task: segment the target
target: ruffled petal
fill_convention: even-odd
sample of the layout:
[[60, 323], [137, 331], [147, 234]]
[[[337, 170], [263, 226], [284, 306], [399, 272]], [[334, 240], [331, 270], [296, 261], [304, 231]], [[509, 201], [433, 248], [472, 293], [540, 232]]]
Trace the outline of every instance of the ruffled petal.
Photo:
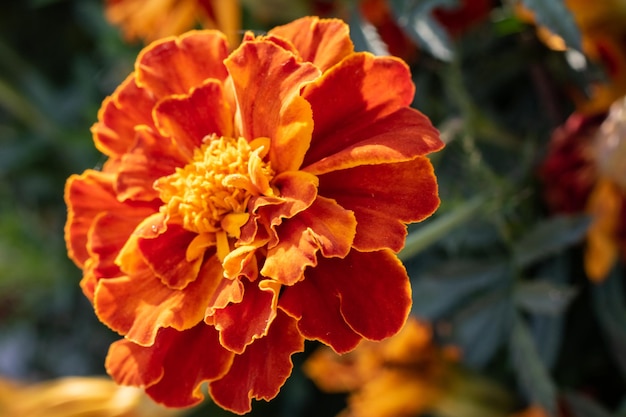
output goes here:
[[152, 110], [156, 102], [154, 96], [148, 91], [137, 86], [134, 72], [126, 78], [113, 94], [105, 99], [98, 113], [98, 122], [93, 125], [91, 130], [96, 148], [107, 156], [114, 157], [120, 157], [135, 143], [135, 128], [140, 125], [153, 127]]
[[106, 212], [114, 213], [124, 219], [126, 224], [137, 224], [147, 216], [153, 213], [156, 209], [151, 204], [126, 204], [117, 200], [113, 187], [114, 175], [93, 170], [88, 170], [80, 175], [72, 175], [67, 181], [64, 196], [68, 209], [68, 214], [64, 231], [69, 257], [82, 269], [86, 260], [90, 257], [88, 241], [88, 234], [97, 215]]
[[300, 89], [306, 83], [318, 77], [321, 72], [313, 65], [306, 62], [298, 62], [294, 55], [272, 42], [264, 41], [247, 41], [233, 52], [225, 62], [232, 79], [238, 107], [238, 119], [240, 135], [250, 140], [261, 137], [271, 138], [270, 152], [269, 156], [273, 169], [277, 172], [298, 169], [310, 142], [313, 125], [311, 110], [308, 103], [299, 96]]
[[231, 304], [215, 312], [214, 321], [215, 328], [220, 331], [220, 342], [227, 349], [236, 353], [241, 354], [249, 344], [266, 335], [269, 328], [276, 315], [278, 296], [280, 289], [280, 284], [269, 280], [263, 280], [257, 284], [245, 280], [243, 300], [239, 303]]
[[[390, 57], [375, 57], [368, 53], [355, 53], [328, 71], [317, 80], [304, 87], [302, 95], [311, 105], [315, 122], [315, 129], [303, 166], [308, 167], [343, 151], [341, 163], [345, 164], [350, 154], [359, 147], [360, 141], [368, 148], [359, 151], [370, 158], [372, 147], [383, 154], [378, 159], [388, 159], [387, 152], [406, 160], [408, 155], [415, 156], [438, 150], [443, 146], [436, 131], [428, 119], [416, 110], [407, 108], [413, 100], [414, 88], [408, 67], [401, 60]], [[372, 162], [356, 160], [353, 165]], [[340, 169], [340, 164], [336, 163], [335, 169]]]
[[291, 287], [285, 288], [278, 305], [298, 320], [298, 329], [308, 339], [319, 340], [329, 345], [338, 353], [346, 352], [354, 348], [362, 337], [371, 340], [380, 340], [397, 333], [406, 321], [411, 305], [411, 291], [408, 276], [400, 261], [389, 251], [363, 253], [353, 250], [345, 259], [322, 258], [316, 267], [306, 271], [306, 279]]
[[217, 330], [202, 323], [190, 329], [182, 332], [167, 328], [160, 331], [153, 346], [143, 347], [126, 340], [117, 341], [110, 347], [106, 362], [106, 370], [118, 384], [146, 387], [146, 393], [157, 402], [169, 407], [188, 407], [199, 403], [205, 398], [200, 387], [203, 382], [218, 379], [227, 372], [232, 363], [234, 355], [219, 344]]
[[317, 263], [317, 253], [319, 249], [324, 257], [345, 257], [350, 250], [357, 226], [354, 214], [338, 205], [335, 201], [318, 196], [314, 203], [308, 208], [296, 216], [284, 222], [277, 230], [279, 237], [278, 244], [268, 250], [266, 260], [261, 272], [263, 276], [270, 277], [285, 285], [292, 285], [303, 278], [304, 270], [309, 266], [314, 267]]
[[189, 93], [192, 88], [200, 85], [206, 80], [212, 78], [223, 82], [228, 75], [222, 61], [228, 56], [227, 42], [224, 35], [218, 31], [208, 30], [201, 31], [191, 31], [179, 37], [171, 37], [154, 42], [142, 50], [138, 56], [136, 64], [137, 84], [148, 89], [159, 99], [171, 95]]
[[136, 142], [121, 159], [119, 163], [117, 180], [115, 186], [119, 200], [136, 200], [149, 201], [159, 198], [159, 192], [153, 188], [153, 184], [156, 179], [171, 174], [176, 168], [185, 164], [186, 160], [179, 149], [170, 138], [162, 137], [155, 133], [152, 129], [142, 125], [136, 129]]
[[282, 26], [275, 27], [267, 34], [277, 36], [290, 40], [304, 61], [311, 62], [323, 71], [338, 63], [344, 58], [353, 52], [354, 48], [349, 36], [349, 29], [345, 22], [338, 19], [325, 19], [321, 20], [316, 17], [305, 17]]
[[99, 281], [94, 298], [94, 307], [100, 320], [132, 342], [144, 346], [149, 346], [154, 343], [159, 329], [169, 327], [179, 330], [188, 329], [203, 321], [207, 306], [225, 291], [232, 290], [222, 284], [223, 279], [221, 266], [216, 257], [212, 256], [205, 262], [197, 279], [182, 290], [171, 289], [164, 285], [146, 265], [142, 270], [138, 266], [133, 275]]
[[319, 181], [314, 175], [300, 171], [290, 171], [277, 175], [272, 182], [272, 186], [278, 191], [278, 196], [262, 196], [251, 201], [249, 212], [253, 214], [252, 220], [242, 227], [240, 239], [242, 243], [249, 244], [258, 239], [258, 232], [259, 226], [263, 227], [266, 234], [270, 236], [269, 247], [275, 246], [278, 240], [275, 229], [286, 218], [290, 218], [309, 207], [317, 196]]
[[195, 149], [201, 146], [204, 138], [208, 135], [212, 134], [229, 137], [233, 135], [233, 111], [224, 93], [221, 82], [213, 79], [209, 79], [199, 86], [192, 89], [190, 94], [169, 97], [160, 102], [155, 109], [155, 121], [162, 135], [172, 137], [176, 145], [187, 158], [191, 158]]
[[295, 320], [279, 310], [277, 316], [270, 327], [267, 335], [248, 346], [243, 354], [235, 356], [234, 360], [227, 374], [220, 379], [209, 383], [209, 391], [214, 401], [222, 407], [239, 414], [243, 414], [251, 410], [251, 399], [258, 399], [270, 400], [278, 394], [279, 390], [291, 373], [293, 366], [291, 354], [304, 351], [304, 340], [296, 328]]
[[158, 276], [165, 285], [173, 289], [179, 289], [183, 288], [195, 280], [202, 264], [203, 259], [202, 255], [192, 260], [187, 260], [187, 249], [197, 234], [188, 231], [181, 226], [176, 224], [168, 224], [167, 228], [164, 232], [153, 238], [138, 238], [137, 247], [146, 263], [157, 277]]
[[336, 199], [341, 206], [354, 212], [357, 220], [357, 231], [353, 245], [357, 250], [368, 251], [389, 248], [397, 252], [404, 246], [406, 234], [406, 223], [421, 221], [432, 214], [439, 205], [438, 188], [432, 165], [426, 157], [419, 157], [414, 160], [400, 163], [377, 165], [367, 165], [320, 175], [320, 194]]

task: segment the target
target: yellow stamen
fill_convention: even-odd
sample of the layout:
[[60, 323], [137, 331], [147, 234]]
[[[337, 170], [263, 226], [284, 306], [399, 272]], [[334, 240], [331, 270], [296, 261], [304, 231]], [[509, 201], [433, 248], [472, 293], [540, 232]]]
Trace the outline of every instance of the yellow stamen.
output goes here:
[[249, 143], [246, 139], [210, 136], [205, 139], [205, 144], [194, 152], [192, 161], [182, 168], [177, 168], [175, 173], [157, 180], [155, 186], [164, 204], [161, 209], [167, 216], [168, 220], [181, 224], [186, 229], [204, 236], [188, 249], [188, 257], [198, 256], [203, 247], [215, 241], [220, 259], [226, 256], [230, 250], [228, 238], [239, 238], [240, 229], [248, 220], [247, 206], [251, 196], [270, 195], [274, 192], [269, 185], [274, 174], [268, 162], [262, 160], [268, 152], [269, 138], [259, 138]]

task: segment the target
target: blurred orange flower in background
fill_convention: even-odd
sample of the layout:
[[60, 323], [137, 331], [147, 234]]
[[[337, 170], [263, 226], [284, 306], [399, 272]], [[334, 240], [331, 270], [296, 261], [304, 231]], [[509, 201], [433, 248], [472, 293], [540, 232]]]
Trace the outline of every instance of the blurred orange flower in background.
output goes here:
[[24, 384], [0, 378], [0, 415], [4, 417], [173, 417], [181, 413], [180, 412], [155, 405], [142, 390], [132, 387], [121, 387], [109, 379], [101, 377], [67, 377], [33, 384]]
[[127, 41], [143, 40], [149, 42], [168, 36], [181, 34], [199, 24], [206, 29], [218, 29], [225, 33], [231, 46], [236, 46], [240, 41], [241, 15], [239, 0], [106, 0], [105, 7], [105, 15], [108, 21], [115, 25], [120, 27]]
[[556, 212], [569, 213], [588, 213], [594, 218], [588, 232], [585, 253], [585, 269], [589, 278], [597, 283], [607, 276], [619, 256], [626, 260], [626, 163], [626, 100], [622, 98], [614, 103], [608, 114], [592, 116], [576, 113], [571, 116], [562, 127], [558, 128], [553, 134], [547, 156], [541, 167], [540, 176], [544, 185], [544, 195], [549, 208]]
[[251, 398], [271, 400], [292, 371], [291, 354], [303, 350], [304, 339], [320, 340], [339, 352], [351, 351], [362, 339], [380, 340], [395, 334], [404, 324], [412, 301], [407, 273], [395, 254], [404, 246], [407, 223], [420, 221], [432, 214], [439, 204], [436, 180], [431, 163], [425, 155], [443, 147], [436, 130], [424, 115], [409, 107], [415, 92], [408, 67], [400, 59], [353, 52], [347, 25], [340, 21], [305, 18], [273, 29], [260, 38], [247, 33], [241, 45], [229, 55], [225, 37], [217, 31], [196, 31], [152, 43], [139, 54], [134, 72], [104, 102], [92, 130], [96, 147], [108, 157], [101, 171], [88, 170], [67, 180], [65, 197], [69, 212], [65, 232], [69, 255], [85, 273], [81, 285], [101, 321], [125, 337], [111, 346], [106, 363], [107, 371], [118, 383], [143, 387], [157, 402], [173, 407], [187, 407], [202, 401], [201, 384], [209, 380], [209, 392], [216, 403], [239, 414], [251, 410]]

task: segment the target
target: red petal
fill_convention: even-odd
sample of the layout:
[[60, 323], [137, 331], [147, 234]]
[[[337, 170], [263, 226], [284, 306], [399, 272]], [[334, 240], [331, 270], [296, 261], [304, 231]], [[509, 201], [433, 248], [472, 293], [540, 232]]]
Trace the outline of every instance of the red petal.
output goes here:
[[179, 289], [183, 288], [196, 279], [202, 263], [203, 257], [201, 256], [190, 261], [186, 260], [186, 252], [188, 247], [191, 242], [197, 235], [176, 224], [168, 224], [167, 229], [161, 234], [153, 238], [138, 238], [138, 247], [144, 259], [152, 271], [161, 279], [164, 284], [173, 289]]
[[280, 310], [269, 329], [268, 335], [249, 345], [243, 354], [236, 356], [229, 371], [224, 377], [209, 384], [209, 391], [215, 402], [224, 408], [239, 414], [243, 414], [251, 410], [251, 398], [269, 400], [276, 396], [284, 383], [291, 373], [293, 366], [291, 359], [292, 353], [304, 351], [304, 340], [297, 330], [295, 321]]
[[182, 166], [187, 162], [170, 138], [158, 136], [152, 129], [142, 126], [137, 128], [135, 145], [121, 158], [116, 184], [116, 189], [119, 200], [139, 200], [148, 201], [159, 198], [159, 193], [153, 187], [154, 181], [159, 178], [173, 173], [176, 167]]
[[299, 97], [300, 90], [303, 85], [319, 76], [319, 70], [309, 63], [299, 62], [293, 54], [269, 41], [249, 41], [244, 43], [228, 57], [225, 63], [232, 78], [239, 108], [240, 134], [250, 140], [260, 137], [267, 137], [271, 139], [270, 154], [273, 169], [277, 172], [297, 169], [300, 165], [310, 141], [313, 124], [310, 107], [306, 101]]
[[220, 331], [220, 343], [229, 350], [239, 354], [243, 352], [246, 347], [255, 340], [266, 335], [269, 327], [275, 317], [280, 284], [265, 280], [258, 283], [254, 282], [244, 281], [244, 297], [240, 303], [231, 304], [215, 312], [214, 326]]
[[[197, 279], [182, 290], [171, 289], [163, 284], [148, 267], [134, 271], [133, 275], [99, 281], [94, 298], [94, 306], [99, 319], [113, 329], [135, 343], [146, 346], [153, 344], [160, 328], [170, 327], [179, 330], [189, 329], [204, 319], [207, 307], [218, 297], [225, 297], [224, 292], [236, 293], [237, 289], [224, 286], [221, 266], [215, 255], [206, 261]], [[232, 298], [238, 298], [237, 293]]]
[[175, 94], [188, 94], [193, 87], [201, 85], [206, 79], [213, 78], [223, 82], [226, 78], [227, 73], [222, 61], [228, 56], [227, 42], [224, 35], [216, 31], [205, 30], [207, 31], [192, 31], [175, 38], [168, 38], [154, 42], [141, 51], [136, 61], [137, 75], [137, 84], [145, 87], [160, 98]]
[[165, 136], [170, 136], [183, 154], [191, 158], [195, 149], [201, 146], [203, 140], [207, 135], [214, 134], [218, 136], [233, 136], [233, 110], [225, 96], [221, 83], [212, 79], [192, 90], [190, 94], [182, 96], [179, 95], [167, 98], [158, 104], [155, 109], [155, 119], [160, 132]]
[[218, 332], [213, 328], [202, 323], [192, 328], [182, 332], [171, 329], [161, 329], [154, 345], [149, 347], [138, 346], [126, 340], [118, 341], [111, 346], [106, 362], [106, 370], [118, 384], [146, 387], [146, 393], [156, 401], [169, 407], [185, 407], [197, 404], [204, 399], [201, 389], [202, 382], [217, 379], [224, 375], [232, 364], [233, 354], [222, 348], [218, 340]]
[[[302, 95], [311, 104], [315, 122], [315, 130], [303, 166], [308, 166], [340, 152], [358, 146], [361, 141], [366, 146], [378, 145], [377, 152], [384, 152], [387, 142], [392, 149], [387, 151], [401, 155], [421, 155], [439, 149], [443, 146], [436, 131], [428, 119], [418, 111], [408, 108], [413, 98], [414, 88], [409, 70], [405, 63], [392, 57], [376, 57], [366, 53], [358, 53], [350, 56], [324, 74], [319, 79], [304, 87]], [[396, 135], [401, 135], [401, 140], [395, 139]], [[349, 159], [347, 154], [343, 159]], [[401, 110], [399, 114], [392, 114]]]
[[319, 340], [331, 346], [335, 351], [342, 353], [353, 349], [362, 337], [373, 340], [380, 340], [396, 333], [404, 325], [411, 306], [411, 293], [408, 276], [400, 261], [390, 252], [386, 251], [363, 253], [353, 250], [345, 259], [331, 258], [321, 258], [317, 267], [307, 270], [305, 279], [292, 287], [286, 287], [278, 304], [291, 315], [298, 319], [298, 328], [306, 338]]
[[353, 246], [361, 251], [368, 251], [389, 248], [397, 252], [404, 246], [406, 234], [406, 223], [421, 221], [432, 214], [439, 205], [438, 188], [432, 165], [426, 157], [419, 157], [414, 160], [400, 163], [362, 166], [326, 174], [320, 176], [320, 194], [334, 198], [344, 208], [354, 211], [357, 221], [357, 231]]
[[268, 250], [266, 260], [261, 272], [262, 276], [270, 277], [285, 285], [292, 285], [302, 279], [305, 267], [317, 265], [317, 251], [321, 250], [323, 257], [345, 257], [350, 250], [356, 230], [356, 221], [353, 213], [344, 209], [334, 201], [319, 196], [311, 206], [294, 217], [284, 222], [277, 230], [279, 238], [278, 244]]
[[105, 99], [98, 113], [98, 121], [91, 129], [96, 147], [103, 153], [112, 157], [118, 157], [124, 154], [131, 147], [135, 140], [135, 127], [143, 125], [153, 127], [152, 110], [156, 101], [148, 91], [137, 86], [134, 73], [131, 73], [126, 79], [115, 91], [111, 96]]
[[349, 36], [349, 28], [343, 21], [336, 19], [327, 19], [321, 20], [316, 17], [304, 17], [285, 25], [274, 28], [268, 32], [268, 35], [273, 35], [282, 37], [290, 40], [299, 53], [303, 60], [311, 62], [323, 71], [325, 71], [353, 52], [354, 48]]

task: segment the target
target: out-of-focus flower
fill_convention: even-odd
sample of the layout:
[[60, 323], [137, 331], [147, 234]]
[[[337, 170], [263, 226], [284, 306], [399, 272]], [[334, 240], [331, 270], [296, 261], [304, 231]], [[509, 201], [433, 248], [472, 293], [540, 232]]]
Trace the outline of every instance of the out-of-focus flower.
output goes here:
[[[572, 97], [575, 102], [578, 112], [589, 114], [605, 113], [614, 101], [626, 94], [626, 3], [622, 0], [607, 0], [590, 2], [585, 0], [564, 0], [566, 7], [570, 10], [582, 36], [582, 52], [592, 61], [602, 66], [606, 72], [606, 80], [596, 81], [589, 86], [589, 91], [572, 90]], [[544, 27], [537, 27], [538, 37], [543, 40], [546, 45], [555, 50], [565, 50], [568, 46], [562, 38], [556, 35]], [[527, 21], [534, 21], [533, 13], [521, 6], [517, 9], [521, 18]]]
[[118, 383], [144, 387], [154, 400], [172, 407], [190, 406], [202, 400], [200, 386], [206, 380], [215, 403], [241, 414], [251, 409], [251, 398], [271, 400], [292, 371], [291, 354], [302, 350], [305, 338], [322, 341], [340, 353], [351, 350], [363, 339], [379, 340], [395, 334], [404, 324], [412, 301], [407, 273], [395, 254], [405, 245], [406, 223], [420, 221], [433, 213], [439, 203], [433, 167], [425, 155], [443, 147], [436, 130], [424, 115], [409, 107], [415, 92], [408, 67], [399, 59], [354, 52], [347, 27], [342, 21], [304, 18], [272, 30], [260, 38], [247, 33], [241, 46], [229, 55], [225, 37], [215, 31], [197, 31], [153, 43], [139, 54], [135, 70], [103, 104], [92, 130], [96, 147], [109, 157], [100, 171], [88, 170], [67, 180], [65, 196], [69, 211], [65, 232], [69, 255], [85, 273], [81, 285], [101, 321], [125, 337], [111, 346], [105, 367]]
[[506, 415], [511, 406], [511, 400], [508, 394], [498, 386], [479, 376], [461, 370], [458, 366], [460, 351], [454, 347], [440, 347], [433, 342], [431, 326], [414, 318], [409, 318], [404, 328], [396, 335], [381, 342], [364, 341], [352, 352], [339, 356], [326, 347], [320, 348], [309, 357], [303, 366], [303, 370], [321, 390], [334, 393], [348, 392], [347, 407], [339, 416], [344, 417], [412, 417], [426, 413], [433, 413], [440, 416], [493, 417]]
[[510, 417], [549, 417], [549, 414], [541, 407], [536, 405], [532, 405], [527, 408], [521, 411], [511, 415]]
[[109, 379], [98, 377], [66, 377], [60, 379], [32, 384], [24, 384], [0, 378], [0, 415], [4, 417], [167, 417], [179, 415], [181, 412], [156, 405], [145, 394], [143, 390], [133, 387], [121, 387]]
[[540, 175], [543, 182], [545, 199], [549, 207], [555, 212], [570, 213], [587, 212], [594, 218], [588, 232], [585, 255], [585, 270], [590, 279], [596, 282], [604, 280], [620, 255], [626, 260], [626, 167], [624, 163], [626, 159], [626, 100], [622, 98], [613, 104], [608, 115], [587, 116], [579, 113], [574, 114], [553, 134], [547, 156], [541, 168]]
[[218, 29], [227, 35], [230, 45], [235, 46], [240, 42], [241, 14], [239, 0], [106, 0], [105, 7], [105, 17], [113, 24], [120, 27], [127, 41], [141, 40], [149, 42], [171, 35], [178, 35], [193, 28], [199, 24], [206, 29]]

